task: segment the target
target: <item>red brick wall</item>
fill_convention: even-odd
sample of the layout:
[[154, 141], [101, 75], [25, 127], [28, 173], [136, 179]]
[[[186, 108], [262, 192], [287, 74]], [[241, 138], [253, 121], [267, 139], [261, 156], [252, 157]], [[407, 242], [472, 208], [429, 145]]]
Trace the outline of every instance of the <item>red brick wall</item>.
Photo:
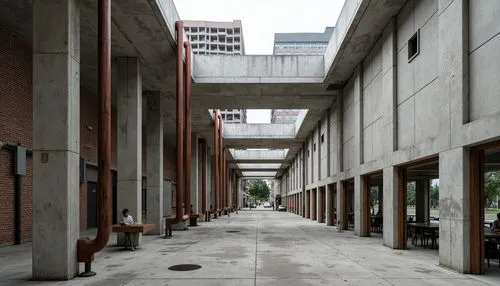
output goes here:
[[[32, 144], [32, 59], [31, 47], [25, 44], [1, 27], [0, 29], [0, 141], [18, 144], [30, 148]], [[12, 171], [12, 154], [3, 148], [0, 152], [0, 246], [10, 245], [14, 243], [14, 177]], [[21, 178], [21, 238], [23, 242], [31, 240], [32, 213], [31, 192], [32, 180], [31, 157], [28, 157], [27, 168], [27, 176]]]

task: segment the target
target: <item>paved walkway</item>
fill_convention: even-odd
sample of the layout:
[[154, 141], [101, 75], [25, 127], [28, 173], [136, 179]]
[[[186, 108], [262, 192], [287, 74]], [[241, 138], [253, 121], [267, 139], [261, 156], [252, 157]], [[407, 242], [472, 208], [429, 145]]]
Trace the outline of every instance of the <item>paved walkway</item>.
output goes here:
[[[31, 253], [29, 244], [14, 247], [0, 248], [0, 285], [164, 285], [177, 286], [202, 285], [206, 286], [219, 285], [284, 285], [289, 286], [302, 285], [454, 285], [500, 285], [500, 276], [469, 276], [458, 274], [438, 266], [437, 251], [419, 250], [397, 251], [382, 246], [381, 238], [360, 238], [347, 231], [339, 234], [336, 229], [289, 213], [281, 213], [264, 210], [244, 211], [194, 227], [187, 231], [176, 231], [172, 240], [147, 235], [141, 248], [133, 252], [114, 247], [114, 236], [110, 241], [110, 246], [96, 255], [93, 269], [99, 275], [89, 278], [76, 278], [68, 282], [30, 282], [31, 268]], [[176, 272], [167, 269], [173, 264], [200, 264], [202, 269], [186, 272]]]

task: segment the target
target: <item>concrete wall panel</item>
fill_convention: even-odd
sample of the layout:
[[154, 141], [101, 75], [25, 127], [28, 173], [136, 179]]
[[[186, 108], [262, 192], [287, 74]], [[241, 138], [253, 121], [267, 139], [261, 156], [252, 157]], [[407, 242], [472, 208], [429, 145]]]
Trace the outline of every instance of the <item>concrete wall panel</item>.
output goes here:
[[500, 29], [500, 18], [497, 16], [500, 15], [500, 6], [497, 0], [483, 0], [479, 1], [469, 1], [469, 48], [472, 52], [491, 39], [498, 36]]
[[497, 35], [472, 53], [469, 58], [470, 68], [470, 99], [469, 103], [470, 113], [470, 120], [476, 120], [482, 117], [500, 112], [500, 82], [497, 77], [500, 73], [500, 55], [498, 52], [500, 49], [500, 35]]
[[438, 26], [437, 15], [435, 15], [428, 20], [424, 26], [420, 28], [420, 54], [412, 61], [415, 71], [415, 91], [419, 91], [432, 81], [438, 76], [438, 70], [435, 65], [438, 61], [438, 53], [435, 52], [438, 50], [438, 41], [436, 41], [438, 34]]
[[397, 127], [398, 149], [403, 149], [411, 146], [414, 144], [415, 140], [414, 119], [415, 121], [414, 106], [414, 97], [412, 97], [406, 101], [402, 104], [397, 107], [397, 119], [398, 125]]

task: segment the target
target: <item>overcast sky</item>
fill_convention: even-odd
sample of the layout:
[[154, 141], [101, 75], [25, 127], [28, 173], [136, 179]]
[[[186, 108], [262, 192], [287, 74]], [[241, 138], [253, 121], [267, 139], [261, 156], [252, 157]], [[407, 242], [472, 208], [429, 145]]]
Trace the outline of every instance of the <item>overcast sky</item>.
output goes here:
[[[272, 54], [273, 49], [274, 33], [287, 32], [323, 32], [326, 26], [335, 26], [345, 0], [174, 0], [176, 6], [181, 19], [188, 20], [227, 21], [242, 20], [244, 42], [246, 54], [252, 55], [259, 54]], [[270, 110], [250, 110], [247, 115], [248, 123], [268, 123], [270, 119]]]

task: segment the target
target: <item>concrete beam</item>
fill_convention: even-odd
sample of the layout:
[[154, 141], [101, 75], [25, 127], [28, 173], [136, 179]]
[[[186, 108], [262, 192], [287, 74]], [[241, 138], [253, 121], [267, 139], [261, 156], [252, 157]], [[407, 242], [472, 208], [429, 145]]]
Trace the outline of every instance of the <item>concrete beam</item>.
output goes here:
[[193, 75], [197, 83], [299, 83], [322, 83], [324, 75], [324, 60], [322, 56], [310, 55], [291, 55], [287, 56], [265, 55], [240, 56], [236, 55], [196, 55], [194, 58], [194, 66]]

